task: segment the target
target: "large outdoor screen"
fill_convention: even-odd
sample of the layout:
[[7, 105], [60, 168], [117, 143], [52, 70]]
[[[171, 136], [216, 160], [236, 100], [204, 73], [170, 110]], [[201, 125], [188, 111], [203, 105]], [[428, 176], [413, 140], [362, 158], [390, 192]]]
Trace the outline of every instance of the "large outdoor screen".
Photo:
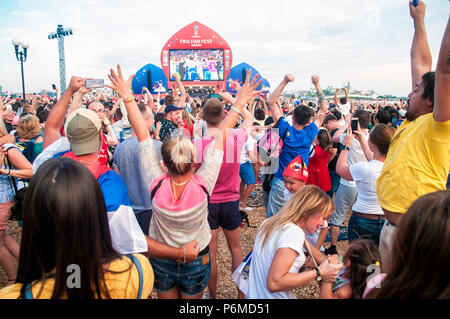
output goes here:
[[170, 68], [169, 68], [171, 80], [175, 80], [172, 76], [173, 73], [178, 73], [181, 81], [223, 81], [224, 79], [223, 65], [224, 57], [224, 49], [174, 49], [169, 51]]

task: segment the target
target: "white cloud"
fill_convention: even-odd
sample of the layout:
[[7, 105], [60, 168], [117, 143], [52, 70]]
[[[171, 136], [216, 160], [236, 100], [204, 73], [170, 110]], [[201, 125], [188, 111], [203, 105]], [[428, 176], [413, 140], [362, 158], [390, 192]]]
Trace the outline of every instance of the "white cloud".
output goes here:
[[[11, 38], [18, 37], [30, 41], [29, 59], [25, 64], [25, 75], [27, 92], [50, 87], [51, 83], [59, 82], [57, 40], [47, 40], [48, 33], [56, 30], [57, 23], [74, 29], [74, 34], [65, 38], [65, 48], [67, 81], [74, 75], [106, 78], [109, 68], [120, 62], [126, 72], [131, 73], [148, 63], [159, 65], [161, 49], [169, 37], [189, 23], [196, 20], [210, 27], [223, 36], [233, 50], [233, 66], [243, 61], [253, 65], [275, 87], [286, 73], [293, 73], [297, 79], [289, 88], [304, 89], [311, 87], [309, 78], [313, 74], [319, 74], [324, 81], [323, 85], [338, 85], [349, 80], [354, 87], [401, 95], [407, 94], [409, 89], [409, 52], [413, 30], [407, 4], [402, 0], [374, 0], [268, 1], [208, 1], [204, 0], [164, 1], [93, 1], [46, 0], [42, 1], [19, 1], [7, 8], [6, 17], [0, 24], [0, 58], [3, 63], [0, 75], [0, 85], [9, 90], [21, 92], [20, 67], [14, 56]], [[445, 2], [429, 1], [426, 15], [432, 18], [426, 20], [431, 50], [436, 58], [446, 21]]]

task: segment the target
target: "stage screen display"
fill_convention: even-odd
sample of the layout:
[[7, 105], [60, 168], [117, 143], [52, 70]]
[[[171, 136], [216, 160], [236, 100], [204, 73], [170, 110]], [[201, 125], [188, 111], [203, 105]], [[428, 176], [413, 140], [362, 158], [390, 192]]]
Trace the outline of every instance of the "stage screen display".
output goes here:
[[170, 64], [169, 69], [171, 78], [171, 82], [175, 80], [172, 76], [173, 73], [178, 73], [180, 77], [181, 81], [223, 81], [224, 79], [223, 65], [224, 57], [224, 49], [171, 49], [169, 52], [169, 58]]

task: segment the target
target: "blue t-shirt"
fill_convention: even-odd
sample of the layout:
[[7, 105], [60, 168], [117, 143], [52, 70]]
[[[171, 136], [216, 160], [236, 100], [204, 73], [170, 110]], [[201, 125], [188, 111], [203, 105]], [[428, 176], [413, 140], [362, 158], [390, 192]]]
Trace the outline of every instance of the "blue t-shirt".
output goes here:
[[[118, 145], [117, 146], [114, 153], [114, 164], [117, 165], [120, 175], [126, 185], [130, 199], [132, 208], [135, 213], [139, 213], [143, 211], [152, 209], [152, 204], [149, 190], [149, 186], [145, 183], [143, 170], [142, 168], [138, 141], [137, 137], [132, 137], [127, 139]], [[161, 142], [154, 140], [155, 147], [160, 161], [161, 159]]]
[[301, 156], [306, 166], [308, 165], [310, 148], [314, 140], [318, 133], [318, 128], [314, 122], [300, 130], [298, 130], [287, 122], [283, 116], [279, 123], [279, 136], [282, 137], [285, 132], [286, 132], [281, 153], [279, 157], [279, 167], [277, 172], [275, 175], [276, 178], [283, 179], [282, 175], [285, 168], [293, 159], [299, 155]]

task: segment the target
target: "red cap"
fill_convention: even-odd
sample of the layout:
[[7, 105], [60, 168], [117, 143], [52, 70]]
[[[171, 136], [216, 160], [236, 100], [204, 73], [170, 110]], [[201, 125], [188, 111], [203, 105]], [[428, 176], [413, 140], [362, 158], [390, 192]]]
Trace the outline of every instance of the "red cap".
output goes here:
[[298, 156], [292, 160], [286, 167], [283, 173], [283, 176], [291, 177], [298, 180], [302, 181], [306, 183], [308, 178], [308, 170], [301, 157], [302, 156]]

